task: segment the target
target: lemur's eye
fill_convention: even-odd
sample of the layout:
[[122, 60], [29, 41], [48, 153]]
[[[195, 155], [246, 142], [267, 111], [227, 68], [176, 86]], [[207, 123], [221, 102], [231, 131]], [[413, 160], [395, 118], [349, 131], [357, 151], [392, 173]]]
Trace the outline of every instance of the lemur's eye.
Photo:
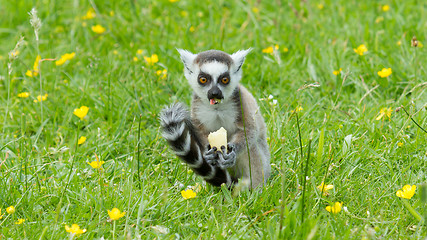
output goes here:
[[228, 84], [229, 82], [230, 81], [228, 77], [223, 77], [221, 80], [222, 84]]
[[200, 76], [199, 81], [201, 84], [205, 84], [207, 82], [207, 78], [203, 77], [201, 77]]

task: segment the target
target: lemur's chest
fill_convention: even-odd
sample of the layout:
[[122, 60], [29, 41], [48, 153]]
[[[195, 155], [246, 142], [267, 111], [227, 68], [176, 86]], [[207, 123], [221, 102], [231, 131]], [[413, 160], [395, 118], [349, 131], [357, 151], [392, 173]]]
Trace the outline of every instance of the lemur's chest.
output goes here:
[[236, 124], [238, 116], [237, 108], [230, 106], [225, 105], [223, 106], [219, 106], [215, 108], [199, 108], [195, 109], [194, 116], [197, 118], [207, 131], [212, 132], [216, 131], [223, 126], [227, 131], [227, 135], [231, 135], [235, 133], [237, 129]]

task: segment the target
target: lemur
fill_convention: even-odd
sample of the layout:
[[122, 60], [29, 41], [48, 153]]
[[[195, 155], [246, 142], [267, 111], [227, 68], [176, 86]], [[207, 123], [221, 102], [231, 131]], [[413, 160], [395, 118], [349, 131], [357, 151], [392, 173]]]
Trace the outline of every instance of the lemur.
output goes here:
[[[215, 186], [225, 184], [230, 187], [237, 183], [240, 179], [250, 183], [249, 188], [255, 188], [263, 184], [269, 178], [271, 170], [269, 149], [266, 138], [266, 126], [255, 99], [249, 91], [239, 83], [242, 77], [242, 67], [246, 56], [252, 49], [240, 50], [231, 55], [218, 50], [210, 50], [195, 54], [187, 50], [177, 49], [184, 65], [184, 74], [193, 90], [191, 114], [182, 103], [176, 103], [164, 108], [160, 114], [160, 119], [163, 135], [176, 155], [185, 162], [199, 175], [207, 182]], [[217, 130], [223, 126], [227, 132], [227, 139], [230, 140], [226, 146], [221, 147], [221, 151], [215, 147], [211, 148], [207, 139], [208, 134]]]

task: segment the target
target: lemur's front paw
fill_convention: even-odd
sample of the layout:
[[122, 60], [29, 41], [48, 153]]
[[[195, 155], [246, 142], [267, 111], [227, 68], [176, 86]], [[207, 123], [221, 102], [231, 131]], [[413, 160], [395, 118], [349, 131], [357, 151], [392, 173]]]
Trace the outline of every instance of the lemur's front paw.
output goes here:
[[210, 148], [210, 144], [208, 147], [208, 149], [203, 155], [203, 156], [207, 163], [213, 166], [217, 165], [217, 164], [219, 160], [219, 155], [216, 147]]
[[224, 168], [229, 168], [234, 166], [236, 162], [236, 158], [235, 145], [232, 143], [228, 143], [227, 149], [223, 146], [221, 146], [221, 151], [223, 152], [218, 153], [219, 159], [218, 163], [221, 168], [226, 169]]

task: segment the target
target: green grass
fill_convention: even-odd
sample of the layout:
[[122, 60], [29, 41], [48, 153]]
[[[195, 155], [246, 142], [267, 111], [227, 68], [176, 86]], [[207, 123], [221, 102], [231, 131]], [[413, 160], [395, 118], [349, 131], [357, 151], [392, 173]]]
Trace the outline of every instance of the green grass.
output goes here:
[[[427, 4], [422, 1], [322, 1], [322, 10], [317, 3], [305, 1], [208, 1], [202, 4], [198, 1], [104, 1], [0, 0], [0, 127], [0, 206], [3, 217], [0, 221], [0, 239], [64, 239], [70, 237], [64, 227], [75, 223], [88, 230], [78, 238], [89, 239], [183, 238], [188, 239], [307, 239], [376, 239], [424, 239], [427, 235], [426, 227], [395, 193], [406, 184], [417, 185], [416, 195], [406, 202], [421, 216], [427, 217], [427, 201], [422, 196], [422, 187], [426, 186], [427, 152], [427, 87], [426, 83], [427, 35]], [[259, 105], [267, 123], [273, 174], [263, 191], [242, 191], [237, 197], [227, 190], [208, 186], [172, 153], [160, 135], [158, 115], [163, 106], [176, 101], [190, 103], [191, 91], [183, 75], [183, 67], [175, 47], [197, 52], [216, 48], [230, 53], [250, 47], [255, 48], [246, 59], [242, 82], [258, 100], [273, 95], [278, 102], [274, 107], [271, 100], [260, 100]], [[59, 59], [64, 53], [76, 52], [75, 58], [58, 67], [52, 60], [41, 62], [41, 76], [33, 78], [25, 76], [39, 52], [43, 59]], [[13, 49], [20, 36], [24, 36], [26, 42], [12, 66], [12, 74], [8, 74], [8, 52]], [[33, 6], [42, 22], [37, 43], [28, 13]], [[197, 184], [204, 186], [194, 199], [184, 200], [179, 191]], [[127, 213], [113, 224], [109, 219], [107, 211], [115, 207]], [[340, 201], [348, 210], [331, 215], [324, 207]], [[73, 110], [84, 105], [91, 109], [83, 121], [73, 115]], [[324, 197], [316, 187], [323, 181], [335, 187]], [[393, 109], [390, 119], [375, 120], [384, 107]], [[105, 163], [100, 170], [94, 169], [86, 163], [96, 160], [95, 154]], [[81, 19], [92, 6], [96, 10], [97, 18], [86, 20]], [[361, 57], [352, 50], [364, 43], [369, 51]], [[383, 68], [392, 68], [393, 73], [387, 78], [380, 78], [377, 73]], [[159, 62], [151, 66], [142, 57], [158, 54]], [[99, 23], [107, 29], [103, 34], [95, 34], [90, 27]], [[276, 56], [262, 52], [266, 47], [280, 45]], [[413, 35], [426, 46], [419, 48], [410, 47]], [[48, 98], [42, 103], [32, 102], [38, 95], [48, 93]], [[155, 71], [167, 69], [167, 79], [161, 79]], [[6, 214], [6, 208], [12, 205], [17, 209], [13, 215]], [[79, 136], [87, 136], [87, 141], [81, 145], [76, 144]], [[20, 92], [31, 92], [30, 98], [17, 98]], [[299, 106], [303, 108], [297, 115], [290, 112]], [[382, 5], [390, 5], [390, 11], [382, 12]], [[20, 218], [27, 219], [22, 225], [14, 224]], [[332, 72], [340, 68], [342, 72], [336, 77]]]

